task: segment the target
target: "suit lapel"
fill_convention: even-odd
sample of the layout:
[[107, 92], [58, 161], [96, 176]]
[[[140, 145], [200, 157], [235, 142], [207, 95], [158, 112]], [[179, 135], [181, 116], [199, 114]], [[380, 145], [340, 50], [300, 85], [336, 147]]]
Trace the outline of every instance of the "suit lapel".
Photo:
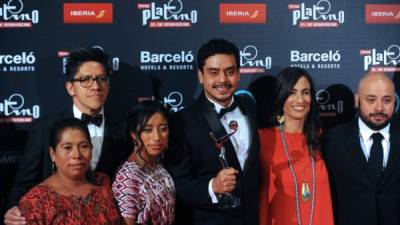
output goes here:
[[355, 119], [350, 125], [349, 129], [345, 129], [346, 135], [344, 136], [348, 139], [346, 139], [346, 143], [348, 146], [347, 150], [348, 149], [353, 158], [356, 162], [361, 168], [362, 171], [367, 174], [368, 177], [376, 184], [380, 181], [377, 181], [374, 175], [371, 171], [366, 158], [361, 147], [360, 140], [359, 132], [358, 119]]
[[384, 185], [387, 181], [391, 174], [397, 166], [398, 162], [399, 154], [400, 139], [398, 138], [400, 135], [399, 124], [392, 122], [390, 128], [390, 145], [388, 161], [382, 178], [381, 185]]
[[238, 102], [237, 103], [242, 113], [247, 117], [249, 129], [249, 138], [250, 140], [248, 152], [248, 156], [244, 164], [244, 168], [243, 170], [245, 174], [249, 169], [252, 165], [256, 165], [258, 162], [258, 153], [259, 155], [258, 146], [258, 142], [257, 125], [255, 120], [256, 116], [254, 113], [253, 115], [251, 110], [247, 110], [251, 107], [245, 105], [245, 102], [240, 98], [238, 97], [234, 100]]
[[[216, 138], [219, 138], [227, 134], [227, 132], [218, 118], [215, 110], [210, 103], [203, 94], [203, 95], [200, 96], [199, 102], [202, 113], [208, 125], [211, 129], [210, 132], [213, 132]], [[242, 172], [236, 153], [233, 146], [229, 138], [229, 140], [224, 143], [224, 145], [229, 166], [234, 168]]]

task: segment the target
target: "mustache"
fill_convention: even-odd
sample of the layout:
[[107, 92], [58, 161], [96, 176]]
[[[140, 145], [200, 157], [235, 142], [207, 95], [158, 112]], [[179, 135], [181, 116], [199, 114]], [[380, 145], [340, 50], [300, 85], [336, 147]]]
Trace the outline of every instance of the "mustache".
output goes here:
[[216, 84], [211, 87], [216, 88], [223, 87], [226, 88], [231, 88], [234, 86], [229, 83], [222, 83], [220, 84]]
[[378, 113], [370, 113], [369, 116], [380, 116], [387, 117], [389, 116], [385, 113], [381, 112], [376, 112]]

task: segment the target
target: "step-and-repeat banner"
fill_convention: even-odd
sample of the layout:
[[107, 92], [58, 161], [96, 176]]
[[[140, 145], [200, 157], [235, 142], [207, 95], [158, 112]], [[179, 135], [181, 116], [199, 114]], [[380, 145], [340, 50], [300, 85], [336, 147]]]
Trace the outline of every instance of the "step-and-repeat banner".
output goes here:
[[240, 50], [241, 82], [239, 93], [253, 96], [259, 105], [260, 122], [270, 109], [271, 96], [269, 92], [273, 78], [282, 68], [289, 66], [298, 66], [310, 72], [318, 89], [317, 96], [321, 116], [326, 127], [352, 117], [355, 113], [352, 96], [360, 77], [368, 71], [385, 71], [396, 81], [397, 91], [400, 85], [400, 0], [375, 1], [357, 0], [307, 0], [255, 1], [177, 0], [159, 0], [58, 1], [0, 0], [0, 214], [4, 210], [5, 198], [12, 182], [30, 125], [36, 119], [56, 112], [70, 105], [71, 101], [65, 90], [65, 57], [70, 49], [80, 46], [97, 46], [109, 54], [115, 73], [111, 80], [111, 92], [107, 104], [116, 114], [123, 116], [128, 108], [137, 100], [157, 95], [153, 90], [159, 90], [158, 96], [175, 111], [182, 109], [193, 101], [201, 92], [202, 88], [198, 85], [195, 59], [197, 50], [201, 44], [212, 38], [224, 38], [236, 43]]

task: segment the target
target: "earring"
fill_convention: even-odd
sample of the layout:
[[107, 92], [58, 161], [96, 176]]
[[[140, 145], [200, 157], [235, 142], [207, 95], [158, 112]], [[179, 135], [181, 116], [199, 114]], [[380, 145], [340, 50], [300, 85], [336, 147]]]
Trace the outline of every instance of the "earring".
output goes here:
[[283, 115], [278, 115], [277, 118], [277, 122], [280, 124], [284, 124], [285, 120], [285, 116]]
[[137, 140], [135, 139], [133, 139], [133, 152], [136, 152], [137, 150], [137, 145], [138, 147]]
[[52, 173], [53, 175], [56, 169], [56, 166], [53, 160], [52, 165]]

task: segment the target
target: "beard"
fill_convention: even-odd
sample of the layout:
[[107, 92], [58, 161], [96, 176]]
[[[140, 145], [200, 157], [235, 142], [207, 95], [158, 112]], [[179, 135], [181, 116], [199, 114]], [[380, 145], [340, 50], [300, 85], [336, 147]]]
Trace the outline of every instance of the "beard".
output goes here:
[[[360, 109], [360, 107], [358, 107], [358, 113], [362, 121], [371, 129], [377, 131], [375, 130], [379, 130], [387, 126], [390, 122], [392, 117], [385, 113], [381, 112], [376, 113], [364, 114]], [[371, 120], [370, 117], [375, 116], [377, 115], [385, 117], [385, 119], [383, 122], [379, 123], [377, 123]]]

